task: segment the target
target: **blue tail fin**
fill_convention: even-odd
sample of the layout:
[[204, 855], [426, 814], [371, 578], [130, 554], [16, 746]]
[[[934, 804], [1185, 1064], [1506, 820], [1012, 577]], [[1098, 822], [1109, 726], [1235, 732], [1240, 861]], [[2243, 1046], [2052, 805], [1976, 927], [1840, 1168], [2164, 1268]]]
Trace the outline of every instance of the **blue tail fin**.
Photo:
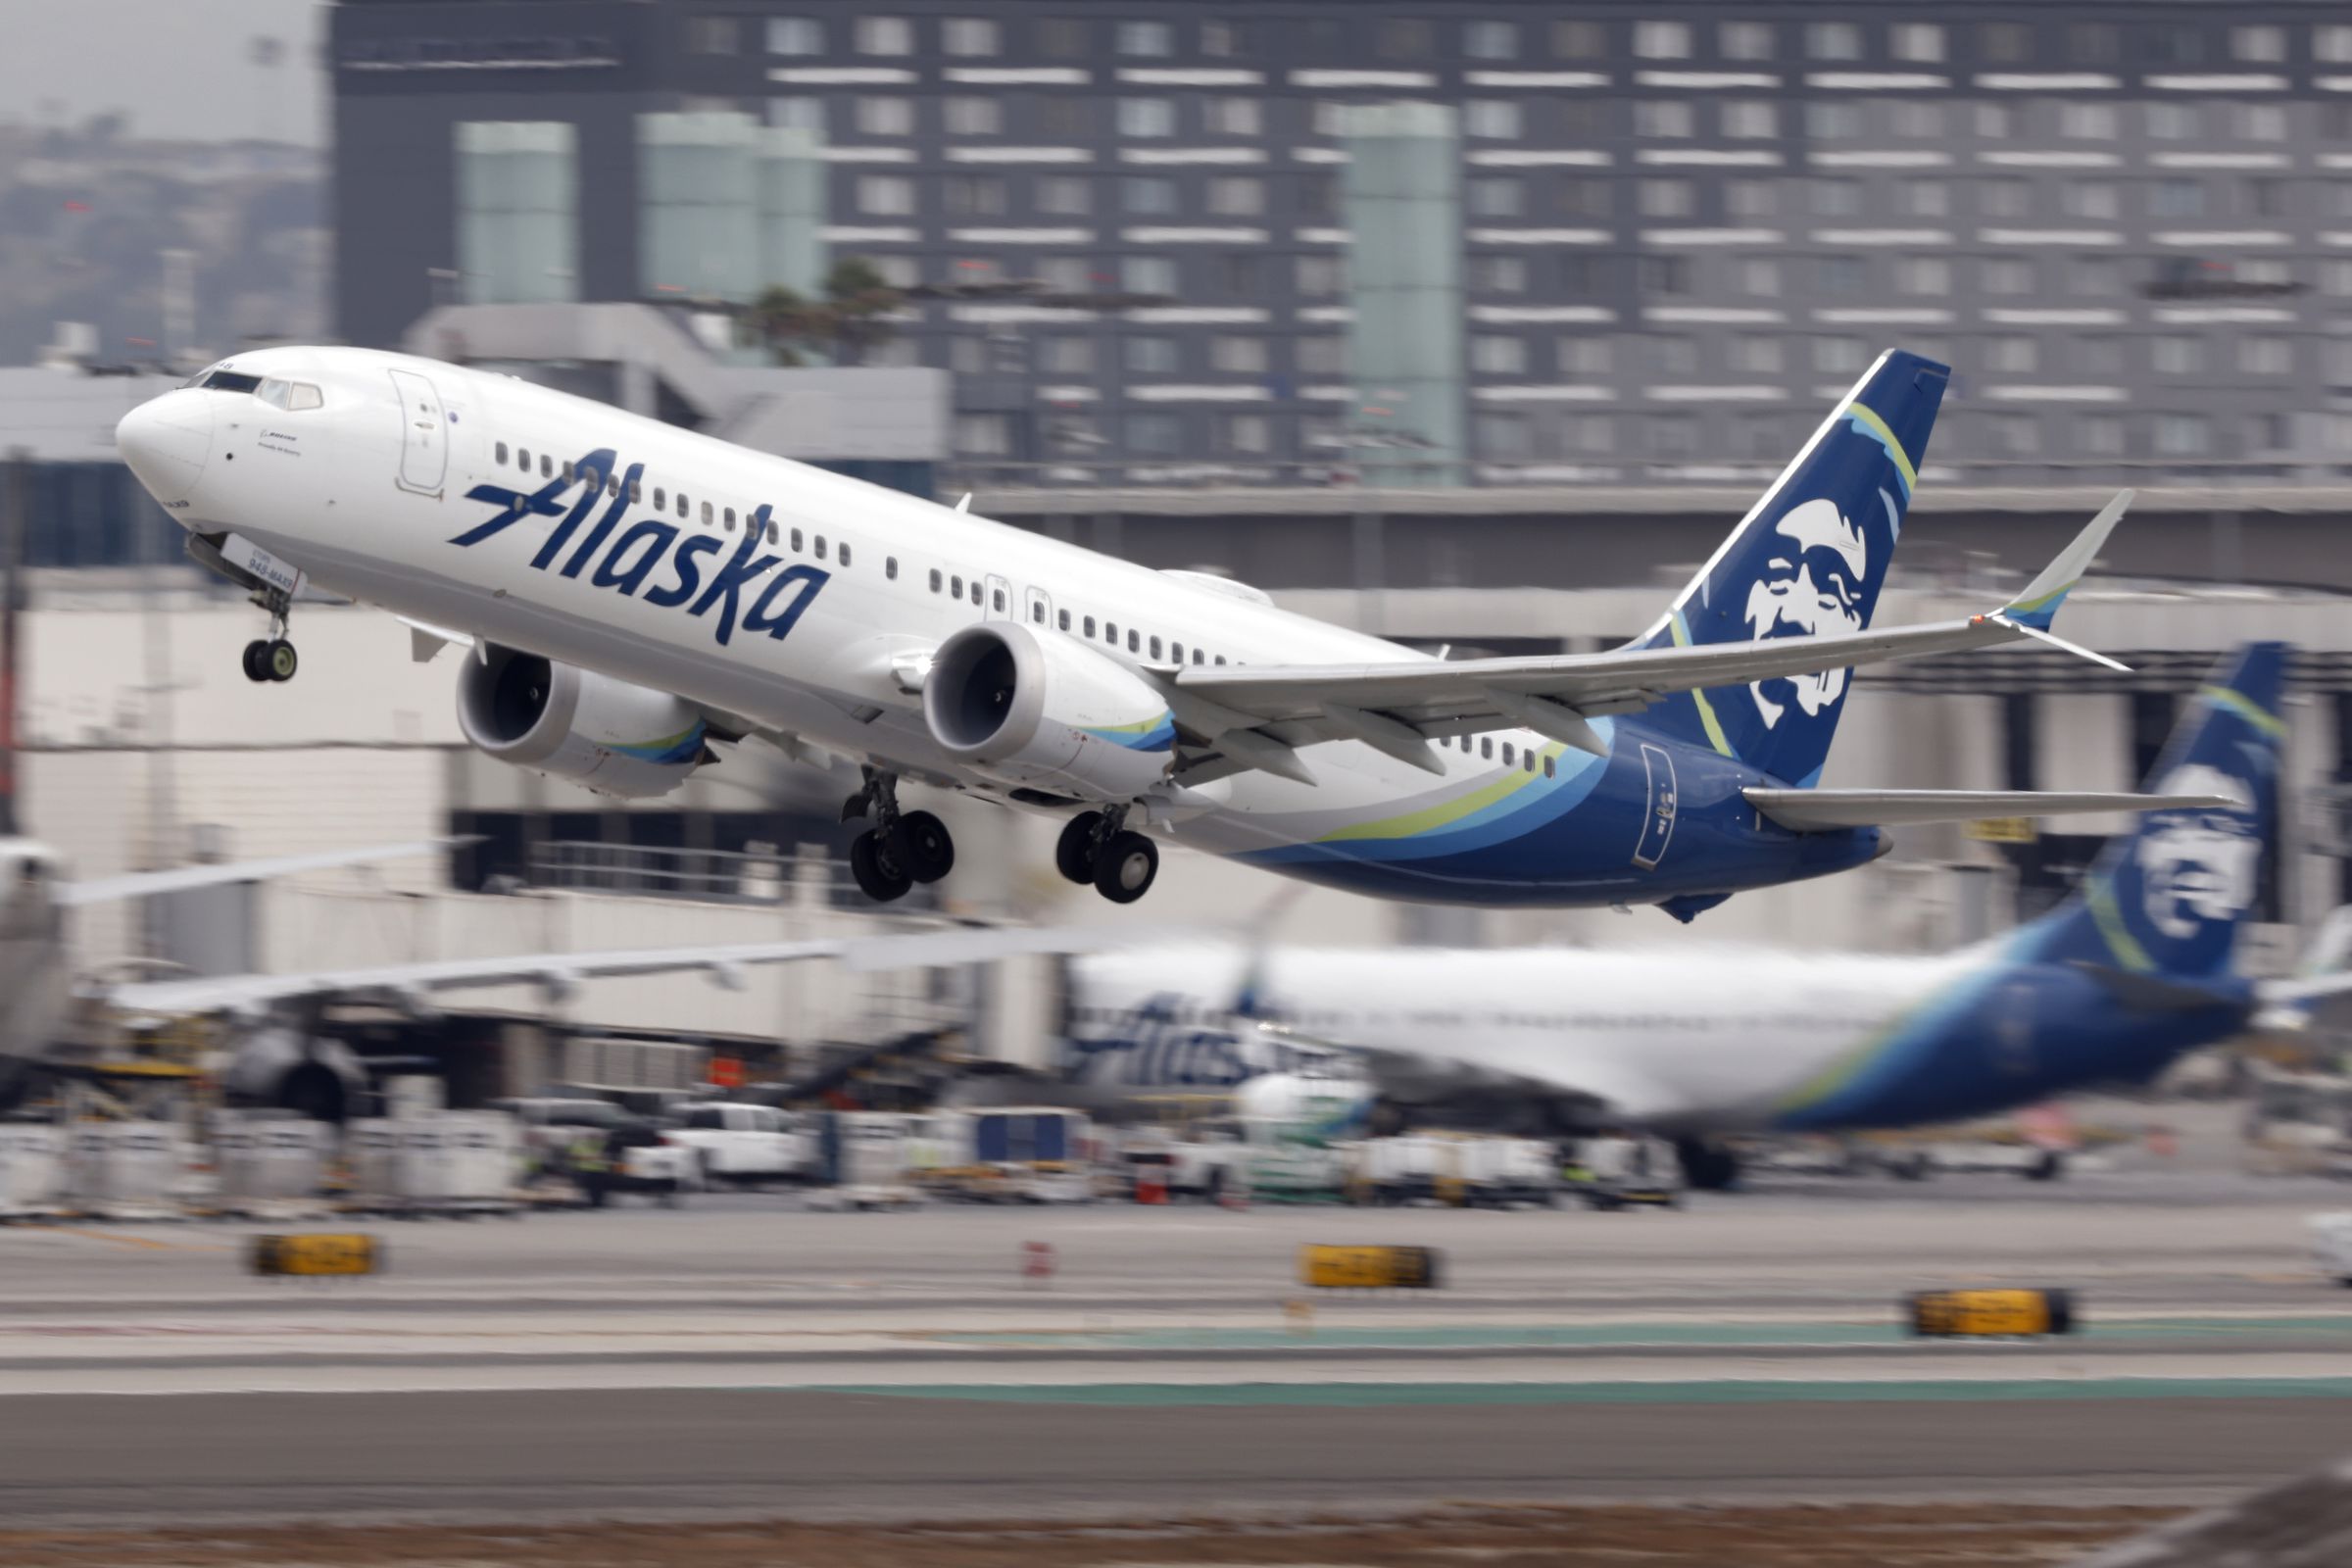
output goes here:
[[[1949, 368], [1904, 352], [1888, 351], [1838, 406], [1657, 624], [1633, 646], [1701, 645], [1864, 629], [1870, 625], [1949, 374]], [[1838, 670], [1670, 697], [1642, 715], [1642, 724], [1748, 763], [1783, 781], [1810, 787], [1826, 761], [1851, 672]]]
[[2234, 807], [2145, 812], [2132, 831], [2110, 840], [2080, 891], [2036, 924], [2031, 939], [2037, 956], [2181, 979], [2211, 979], [2228, 971], [2239, 927], [2256, 899], [2262, 857], [2275, 838], [2283, 719], [2279, 716], [2287, 652], [2283, 643], [2249, 643], [2227, 660], [2188, 705], [2144, 788], [2153, 793], [2227, 796]]

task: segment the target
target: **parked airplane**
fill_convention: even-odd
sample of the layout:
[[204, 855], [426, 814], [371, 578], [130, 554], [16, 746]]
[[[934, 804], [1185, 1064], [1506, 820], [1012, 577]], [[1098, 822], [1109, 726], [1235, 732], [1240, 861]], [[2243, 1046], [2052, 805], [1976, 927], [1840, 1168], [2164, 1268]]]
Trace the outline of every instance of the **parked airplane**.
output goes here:
[[251, 591], [271, 626], [245, 654], [255, 681], [289, 679], [298, 665], [285, 624], [305, 580], [387, 609], [410, 624], [418, 658], [452, 642], [470, 650], [458, 694], [464, 731], [485, 753], [620, 796], [661, 796], [743, 738], [861, 760], [866, 782], [844, 810], [872, 820], [851, 853], [860, 887], [881, 901], [947, 874], [955, 851], [937, 816], [899, 807], [902, 776], [1066, 816], [1056, 867], [1118, 903], [1140, 898], [1157, 873], [1156, 832], [1297, 877], [1383, 896], [1480, 905], [1658, 904], [1684, 920], [1738, 891], [1843, 870], [1884, 853], [1883, 824], [2146, 805], [2118, 797], [2040, 799], [1815, 789], [1853, 666], [2039, 637], [2122, 511], [2122, 496], [2016, 600], [1959, 621], [1868, 630], [1949, 372], [1899, 351], [1876, 362], [1646, 636], [1608, 654], [1448, 662], [1276, 609], [1261, 592], [1202, 573], [1156, 571], [488, 371], [352, 348], [275, 348], [233, 355], [122, 419], [117, 440], [135, 475], [186, 529], [194, 558]]
[[2148, 788], [2221, 803], [2153, 812], [2108, 844], [2082, 887], [2058, 907], [2001, 938], [1944, 957], [1894, 957], [1757, 951], [1273, 952], [1256, 956], [1235, 949], [1121, 950], [1073, 964], [1068, 1077], [1099, 1094], [1246, 1087], [1255, 1114], [1279, 1119], [1288, 1104], [1342, 1123], [1362, 1118], [1377, 1100], [1572, 1125], [1623, 1120], [1677, 1137], [1694, 1181], [1720, 1186], [1736, 1171], [1716, 1140], [1725, 1134], [1895, 1127], [1986, 1114], [2099, 1082], [2147, 1080], [2186, 1051], [2228, 1039], [2252, 1022], [2347, 990], [2342, 973], [2264, 983], [2233, 972], [2233, 941], [2257, 896], [2260, 860], [2275, 837], [2285, 648], [2254, 643], [2225, 662], [2188, 706]]

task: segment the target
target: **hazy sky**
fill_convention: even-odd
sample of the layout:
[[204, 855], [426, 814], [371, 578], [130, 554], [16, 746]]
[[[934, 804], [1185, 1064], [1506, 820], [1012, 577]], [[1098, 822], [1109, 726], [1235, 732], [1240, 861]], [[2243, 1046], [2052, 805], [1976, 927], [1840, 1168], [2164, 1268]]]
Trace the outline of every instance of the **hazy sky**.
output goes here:
[[[127, 113], [135, 136], [222, 140], [262, 136], [318, 145], [325, 138], [324, 78], [318, 65], [327, 8], [320, 0], [0, 0], [6, 42], [0, 49], [0, 119], [22, 123], [75, 122], [111, 109]], [[254, 65], [251, 52], [257, 36], [283, 40], [283, 61], [271, 71]]]

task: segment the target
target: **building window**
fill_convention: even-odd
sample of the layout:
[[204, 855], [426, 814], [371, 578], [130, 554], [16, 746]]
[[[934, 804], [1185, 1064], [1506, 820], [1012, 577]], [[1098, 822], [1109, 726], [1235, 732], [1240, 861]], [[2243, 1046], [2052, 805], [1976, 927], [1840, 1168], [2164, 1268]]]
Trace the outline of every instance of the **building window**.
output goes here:
[[766, 30], [767, 51], [773, 55], [802, 57], [822, 54], [825, 49], [823, 24], [816, 19], [802, 17], [779, 17], [769, 19]]
[[1807, 24], [1805, 29], [1806, 53], [1816, 61], [1844, 62], [1858, 61], [1862, 56], [1860, 25], [1849, 22], [1821, 22]]
[[1270, 454], [1272, 445], [1271, 422], [1267, 416], [1256, 414], [1227, 414], [1220, 419], [1220, 436], [1224, 449], [1237, 454], [1262, 457]]
[[1084, 336], [1052, 336], [1040, 340], [1038, 352], [1038, 369], [1047, 374], [1083, 376], [1091, 375], [1095, 368], [1094, 341]]
[[1296, 290], [1298, 294], [1308, 297], [1329, 297], [1345, 292], [1346, 286], [1345, 257], [1338, 255], [1304, 255], [1295, 258], [1294, 270]]
[[2096, 180], [2069, 180], [2060, 189], [2062, 209], [2070, 217], [2089, 219], [2114, 219], [2120, 216], [2120, 199], [2118, 187], [2112, 181]]
[[1177, 186], [1171, 177], [1152, 175], [1128, 175], [1121, 180], [1121, 203], [1123, 211], [1130, 215], [1162, 216], [1175, 213], [1177, 205]]
[[1601, 24], [1591, 21], [1555, 21], [1550, 27], [1550, 41], [1553, 54], [1562, 60], [1592, 60], [1601, 58], [1607, 51], [1606, 33]]
[[1467, 181], [1467, 206], [1471, 216], [1486, 219], [1516, 219], [1524, 216], [1524, 184], [1516, 176], [1481, 176]]
[[1179, 348], [1175, 338], [1156, 334], [1139, 334], [1126, 337], [1122, 344], [1125, 368], [1130, 374], [1169, 374], [1178, 372], [1181, 368]]
[[1949, 293], [1952, 285], [1952, 273], [1949, 261], [1942, 257], [1905, 257], [1897, 260], [1895, 267], [1895, 282], [1898, 293], [1919, 296], [1941, 296]]
[[1732, 370], [1746, 374], [1779, 375], [1784, 369], [1783, 342], [1776, 337], [1751, 335], [1732, 338], [1729, 347], [1729, 363]]
[[2205, 216], [2205, 188], [2198, 180], [2184, 178], [2166, 178], [2153, 181], [2149, 187], [2149, 212], [2152, 217], [2170, 219], [2196, 219]]
[[1859, 295], [1863, 290], [1865, 279], [1865, 267], [1862, 257], [1846, 255], [1831, 255], [1818, 258], [1818, 283], [1820, 293], [1829, 298], [1843, 298]]
[[1867, 349], [1862, 339], [1848, 336], [1824, 336], [1813, 339], [1814, 369], [1826, 373], [1848, 374], [1858, 373], [1866, 364]]
[[2121, 291], [2122, 285], [2118, 267], [2112, 259], [2098, 257], [2078, 257], [2070, 259], [2067, 270], [2069, 292], [2080, 299], [2114, 299]]
[[1758, 297], [1777, 297], [1782, 291], [1781, 271], [1777, 261], [1758, 258], [1741, 258], [1735, 262], [1735, 276], [1741, 294]]
[[1205, 135], [1252, 137], [1262, 133], [1263, 120], [1260, 101], [1248, 97], [1223, 96], [1206, 98], [1202, 103], [1202, 127]]
[[1662, 219], [1689, 218], [1695, 210], [1695, 190], [1691, 181], [1679, 178], [1647, 178], [1640, 181], [1637, 190], [1637, 204], [1640, 215], [1645, 218]]
[[2024, 24], [2003, 22], [1983, 24], [1979, 30], [1980, 49], [1984, 59], [1991, 63], [2009, 65], [2026, 63], [2032, 57], [2032, 29]]
[[950, 18], [942, 22], [942, 47], [947, 55], [965, 58], [997, 56], [1001, 51], [1001, 27], [995, 20], [974, 18]]
[[2283, 63], [2286, 58], [2286, 39], [2284, 27], [2273, 24], [2233, 26], [2230, 33], [2232, 57], [2241, 62], [2268, 64]]
[[1482, 412], [1476, 417], [1476, 441], [1479, 452], [1485, 458], [1500, 461], [1524, 460], [1533, 454], [1527, 417], [1517, 413]]
[[1128, 256], [1121, 261], [1121, 280], [1123, 288], [1129, 293], [1172, 297], [1179, 294], [1177, 263], [1171, 258], [1158, 256]]
[[1463, 123], [1466, 135], [1489, 139], [1518, 139], [1522, 134], [1523, 119], [1520, 105], [1514, 100], [1471, 100], [1465, 104]]
[[773, 127], [807, 130], [822, 135], [827, 128], [826, 101], [815, 96], [774, 96], [767, 100], [765, 110], [766, 122]]
[[1838, 101], [1811, 101], [1804, 106], [1806, 135], [1815, 140], [1834, 141], [1857, 139], [1862, 133], [1862, 122], [1859, 105]]
[[1613, 216], [1613, 185], [1605, 180], [1572, 177], [1561, 182], [1557, 190], [1559, 211], [1565, 216], [1589, 219], [1605, 220]]
[[1220, 21], [1210, 21], [1200, 24], [1200, 53], [1212, 58], [1232, 58], [1241, 52], [1240, 29], [1235, 23]]
[[731, 56], [740, 52], [740, 31], [738, 20], [734, 17], [703, 15], [688, 18], [686, 32], [687, 51], [694, 54]]
[[950, 136], [990, 136], [1001, 134], [1003, 122], [1002, 105], [998, 99], [975, 96], [950, 96], [943, 101], [943, 127]]
[[1261, 216], [1265, 207], [1263, 181], [1256, 176], [1225, 175], [1212, 177], [1208, 182], [1207, 209], [1213, 216]]
[[1004, 180], [998, 176], [975, 175], [951, 175], [940, 184], [944, 208], [948, 216], [957, 218], [1003, 216], [1006, 210], [1006, 188]]
[[1038, 212], [1059, 216], [1081, 216], [1089, 214], [1092, 209], [1090, 180], [1082, 176], [1058, 175], [1037, 176], [1033, 189], [1033, 200]]
[[1464, 30], [1464, 51], [1470, 58], [1491, 61], [1513, 61], [1519, 55], [1519, 36], [1517, 24], [1508, 22], [1481, 21], [1467, 24]]
[[1132, 137], [1165, 137], [1173, 134], [1175, 127], [1174, 101], [1163, 98], [1122, 98], [1117, 105], [1117, 128], [1120, 135]]
[[1997, 335], [1985, 339], [1983, 352], [1984, 368], [1988, 372], [2007, 374], [2032, 374], [2036, 368], [2037, 361], [2036, 346], [2034, 339], [2020, 335]]
[[1728, 139], [1767, 139], [1779, 135], [1779, 121], [1777, 105], [1761, 101], [1739, 101], [1723, 103], [1721, 110], [1722, 134]]
[[2031, 203], [2031, 187], [2026, 180], [2012, 178], [1994, 178], [1980, 182], [1979, 203], [1981, 214], [1986, 218], [2023, 219], [2030, 215]]
[[2125, 453], [2125, 428], [2122, 416], [2110, 414], [2095, 414], [2079, 416], [2075, 422], [2075, 442], [2079, 451], [2090, 457], [2117, 458]]
[[2199, 337], [2183, 334], [2163, 334], [2150, 339], [2151, 368], [2159, 374], [2194, 375], [2202, 373], [2204, 368], [2203, 343]]
[[2097, 23], [2082, 23], [2069, 25], [2067, 33], [2069, 62], [2080, 65], [2108, 66], [2119, 64], [2122, 58], [2120, 30], [2113, 24]]
[[1374, 49], [1382, 59], [1395, 61], [1426, 62], [1435, 52], [1434, 26], [1427, 21], [1415, 18], [1391, 18], [1377, 23], [1374, 33]]
[[2312, 29], [2312, 50], [2315, 60], [2333, 65], [2352, 64], [2352, 24], [2337, 24], [2317, 25]]
[[2287, 131], [2287, 113], [2285, 105], [2263, 103], [2259, 104], [2237, 104], [2229, 106], [2235, 135], [2242, 140], [2277, 141], [2285, 139]]
[[2196, 140], [2202, 137], [2202, 117], [2196, 104], [2157, 102], [2145, 106], [2147, 130], [2150, 137], [2161, 140]]
[[1152, 58], [1161, 58], [1170, 55], [1173, 49], [1173, 27], [1165, 22], [1148, 21], [1131, 21], [1118, 24], [1114, 36], [1116, 52], [1122, 56]]
[[1944, 28], [1940, 24], [1921, 23], [1897, 23], [1890, 29], [1891, 51], [1895, 59], [1910, 63], [1938, 63], [1945, 59], [1946, 53]]
[[1634, 53], [1643, 59], [1685, 59], [1690, 55], [1690, 29], [1687, 24], [1674, 21], [1642, 21], [1636, 24], [1634, 34]]
[[2012, 296], [2033, 293], [2034, 271], [2031, 262], [2018, 258], [1988, 258], [1981, 264], [1980, 280], [1983, 291], [1991, 294]]
[[1470, 339], [1470, 360], [1472, 370], [1481, 374], [1518, 375], [1526, 372], [1526, 345], [1523, 339], [1498, 335], [1478, 335]]
[[2114, 140], [2118, 133], [2118, 118], [2114, 104], [2066, 102], [2060, 105], [2059, 127], [2061, 136], [2081, 140]]
[[914, 189], [912, 180], [900, 176], [861, 175], [858, 181], [858, 207], [862, 213], [877, 216], [910, 216], [914, 210]]
[[1665, 139], [1688, 138], [1695, 134], [1695, 107], [1688, 101], [1642, 101], [1635, 104], [1635, 124], [1637, 136], [1645, 139]]
[[2293, 339], [2282, 336], [2250, 336], [2237, 339], [2238, 365], [2242, 373], [2257, 375], [2287, 375], [2293, 372]]
[[1943, 106], [1938, 102], [1914, 99], [1898, 99], [1889, 106], [1889, 119], [1894, 136], [1912, 139], [1941, 139], [1945, 129]]
[[1267, 340], [1259, 335], [1221, 334], [1211, 338], [1209, 345], [1209, 361], [1212, 371], [1227, 374], [1262, 374], [1268, 367]]
[[1817, 216], [1835, 218], [1852, 218], [1862, 212], [1862, 186], [1859, 180], [1848, 178], [1817, 178], [1811, 181], [1814, 212]]
[[1475, 256], [1469, 259], [1467, 272], [1472, 291], [1502, 294], [1523, 294], [1527, 288], [1527, 268], [1525, 260], [1517, 257]]
[[1083, 57], [1087, 49], [1086, 24], [1078, 19], [1043, 19], [1036, 24], [1037, 44], [1040, 53], [1050, 58], [1074, 59]]
[[1087, 141], [1095, 135], [1094, 100], [1073, 96], [1052, 96], [1044, 99], [1038, 107], [1039, 126], [1043, 134], [1067, 141]]
[[900, 56], [911, 54], [913, 45], [912, 24], [906, 19], [892, 17], [864, 17], [858, 20], [856, 25], [856, 49], [858, 54], [872, 56]]
[[2007, 140], [2014, 132], [2015, 119], [2007, 103], [1978, 103], [1974, 109], [1975, 128], [1977, 136], [1987, 141]]
[[855, 122], [858, 133], [877, 136], [910, 136], [914, 130], [914, 110], [912, 100], [903, 97], [881, 96], [862, 96], [856, 101]]
[[2154, 444], [2156, 453], [2163, 457], [2193, 458], [2205, 456], [2211, 448], [2210, 423], [2203, 416], [2190, 414], [2163, 414], [2156, 416], [2154, 423]]
[[1773, 27], [1768, 22], [1726, 22], [1718, 28], [1718, 48], [1727, 60], [1743, 61], [1761, 61], [1773, 58], [1775, 51]]

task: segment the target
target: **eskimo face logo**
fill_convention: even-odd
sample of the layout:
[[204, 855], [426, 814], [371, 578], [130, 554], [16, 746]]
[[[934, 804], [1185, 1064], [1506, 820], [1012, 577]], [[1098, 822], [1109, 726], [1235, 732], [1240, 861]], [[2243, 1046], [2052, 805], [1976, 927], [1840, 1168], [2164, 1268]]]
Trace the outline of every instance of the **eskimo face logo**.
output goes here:
[[[1762, 576], [1750, 588], [1745, 614], [1752, 638], [1800, 637], [1861, 629], [1863, 597], [1868, 565], [1868, 547], [1861, 531], [1828, 499], [1815, 499], [1791, 508], [1774, 527], [1776, 537]], [[1839, 668], [1752, 683], [1750, 691], [1767, 727], [1775, 727], [1791, 700], [1812, 717], [1841, 699], [1849, 671]], [[1767, 695], [1767, 687], [1788, 688], [1783, 700]]]
[[2245, 784], [2209, 765], [2193, 764], [2174, 769], [2156, 788], [2161, 794], [2218, 796], [2239, 803], [2235, 808], [2213, 808], [2156, 813], [2139, 839], [2134, 854], [2141, 877], [2145, 914], [2151, 926], [2169, 938], [2185, 941], [2196, 937], [2202, 921], [2232, 921], [2251, 905], [2255, 899], [2261, 845], [2252, 825], [2253, 799]]

